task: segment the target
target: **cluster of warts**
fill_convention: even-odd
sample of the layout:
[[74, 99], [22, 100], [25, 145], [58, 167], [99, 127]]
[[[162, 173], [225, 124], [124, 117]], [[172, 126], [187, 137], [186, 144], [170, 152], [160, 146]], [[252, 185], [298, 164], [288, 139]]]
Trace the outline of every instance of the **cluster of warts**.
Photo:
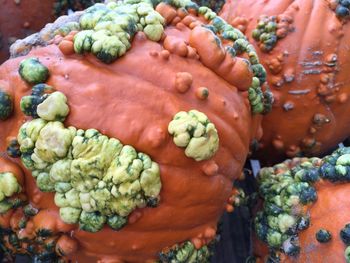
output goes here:
[[[297, 256], [300, 251], [298, 236], [299, 232], [309, 227], [310, 223], [310, 216], [306, 208], [317, 200], [317, 192], [313, 185], [321, 180], [327, 180], [336, 183], [342, 183], [350, 182], [350, 148], [340, 148], [330, 155], [322, 159], [316, 158], [295, 158], [268, 168], [263, 168], [260, 172], [258, 177], [259, 187], [259, 194], [264, 200], [263, 209], [257, 213], [254, 223], [257, 236], [269, 246], [271, 252], [269, 256], [271, 260], [278, 260], [280, 251], [289, 256]], [[315, 238], [318, 242], [323, 243], [329, 242], [333, 237], [335, 233], [332, 233], [326, 229], [321, 229], [316, 233]], [[340, 236], [346, 245], [350, 245], [350, 223], [341, 231]], [[349, 255], [350, 248], [346, 248]]]
[[[152, 41], [160, 41], [164, 31], [165, 24], [165, 20], [154, 8], [160, 1], [154, 5], [151, 1], [143, 0], [137, 1], [127, 1], [111, 2], [107, 5], [101, 4], [97, 4], [87, 9], [77, 22], [70, 22], [55, 31], [55, 34], [67, 35], [72, 30], [79, 31], [74, 37], [74, 49], [76, 53], [82, 54], [90, 52], [105, 63], [111, 63], [127, 52], [131, 46], [131, 42], [134, 36], [138, 32], [144, 32], [148, 39]], [[232, 46], [228, 46], [226, 51], [234, 58], [236, 55], [247, 54], [247, 61], [254, 75], [248, 97], [254, 114], [265, 113], [270, 112], [273, 101], [272, 94], [267, 86], [263, 92], [261, 87], [266, 80], [266, 71], [259, 61], [258, 56], [253, 46], [248, 41], [242, 32], [231, 26], [208, 7], [199, 7], [196, 3], [185, 0], [179, 1], [171, 1], [167, 4], [177, 7], [195, 11], [206, 19], [209, 23], [206, 28], [210, 30], [217, 36], [216, 40], [219, 46], [222, 44], [220, 38], [234, 42]]]
[[288, 32], [292, 30], [291, 26], [292, 20], [289, 16], [282, 15], [276, 16], [270, 16], [262, 15], [258, 21], [257, 26], [252, 32], [252, 36], [259, 44], [260, 49], [264, 52], [268, 52], [272, 50], [276, 45], [279, 39], [285, 38]]
[[[60, 213], [70, 223], [80, 223], [85, 230], [94, 232], [100, 230], [106, 221], [112, 228], [115, 224], [120, 228], [120, 220], [124, 222], [123, 217], [127, 216], [135, 207], [153, 206], [157, 204], [160, 188], [159, 167], [144, 154], [138, 153], [130, 146], [122, 146], [118, 140], [109, 139], [93, 129], [85, 131], [77, 130], [73, 127], [64, 128], [62, 122], [70, 110], [60, 107], [66, 103], [65, 96], [43, 83], [47, 80], [49, 74], [46, 68], [36, 58], [21, 64], [19, 75], [28, 83], [34, 85], [31, 95], [24, 97], [21, 102], [21, 109], [26, 115], [36, 118], [22, 126], [18, 138], [18, 144], [12, 143], [14, 148], [19, 147], [23, 164], [32, 171], [40, 189], [44, 191], [53, 191], [60, 195], [57, 200], [63, 195], [65, 199], [63, 207], [67, 204], [72, 205], [76, 201], [77, 207]], [[63, 174], [66, 169], [70, 170], [78, 168], [71, 164], [74, 160], [74, 152], [73, 141], [78, 140], [77, 147], [81, 147], [84, 143], [89, 144], [89, 140], [98, 140], [102, 139], [119, 149], [114, 157], [125, 160], [120, 155], [124, 151], [129, 166], [136, 160], [140, 161], [146, 169], [153, 169], [153, 179], [158, 176], [156, 189], [151, 189], [151, 194], [147, 195], [146, 190], [142, 189], [141, 198], [133, 193], [129, 193], [136, 204], [133, 209], [111, 215], [108, 207], [107, 212], [94, 209], [97, 200], [84, 206], [76, 200], [81, 199], [78, 192], [68, 196], [64, 196], [75, 187], [81, 187], [82, 193], [86, 190], [91, 191], [90, 186], [98, 190], [108, 188], [101, 180], [87, 180], [91, 185], [83, 183], [72, 186], [71, 178], [63, 178], [68, 174]], [[76, 53], [92, 52], [105, 63], [110, 63], [123, 54], [129, 49], [132, 38], [137, 31], [143, 31], [150, 40], [159, 41], [163, 33], [164, 20], [154, 9], [151, 1], [125, 1], [106, 5], [96, 5], [86, 10], [80, 19], [79, 23], [72, 22], [61, 27], [57, 32], [64, 35], [73, 30], [81, 30], [76, 35], [74, 41], [74, 48]], [[238, 54], [247, 53], [249, 63], [254, 74], [253, 83], [248, 90], [253, 113], [265, 113], [270, 110], [273, 99], [270, 90], [262, 91], [261, 86], [266, 80], [266, 72], [260, 63], [253, 47], [241, 32], [229, 25], [208, 8], [198, 6], [190, 1], [171, 1], [171, 4], [177, 7], [195, 10], [212, 23], [207, 27], [224, 39], [234, 42], [232, 46], [227, 48], [227, 52], [233, 57]], [[169, 258], [173, 258], [180, 262], [197, 262], [206, 262], [210, 254], [206, 246], [197, 250], [190, 241], [161, 254], [162, 262], [174, 262]], [[57, 152], [48, 148], [43, 130], [47, 130], [48, 137], [61, 130], [70, 141], [63, 140], [61, 145], [56, 148]], [[209, 155], [205, 153], [205, 158], [189, 155], [197, 160], [210, 158], [216, 151], [218, 146], [218, 138], [216, 133]], [[5, 110], [10, 111], [10, 97], [5, 104], [1, 101], [0, 106], [6, 105]], [[205, 120], [203, 124], [208, 128], [211, 124], [209, 120]], [[130, 152], [134, 153], [135, 157], [130, 161]], [[56, 173], [51, 173], [52, 169], [61, 169]], [[55, 174], [63, 177], [56, 181]], [[138, 175], [146, 171], [138, 166], [141, 170]], [[128, 166], [127, 171], [135, 167]], [[44, 109], [40, 114], [38, 108]], [[188, 147], [190, 143], [180, 147]], [[91, 227], [92, 223], [99, 226]], [[214, 126], [210, 131], [216, 131]], [[4, 118], [9, 117], [7, 112]], [[51, 158], [45, 159], [48, 154]], [[102, 170], [109, 169], [104, 166]], [[111, 194], [113, 185], [109, 192]]]
[[350, 16], [350, 1], [348, 0], [338, 0], [338, 2], [335, 9], [336, 16], [341, 19], [348, 19]]
[[57, 243], [61, 235], [53, 232], [49, 229], [41, 228], [36, 230], [35, 233], [28, 235], [24, 234], [27, 225], [38, 212], [39, 210], [28, 204], [22, 206], [16, 210], [16, 213], [21, 213], [22, 217], [16, 223], [16, 225], [12, 225], [11, 228], [0, 228], [0, 248], [4, 254], [3, 259], [12, 262], [13, 258], [13, 255], [20, 254], [24, 254], [29, 256], [39, 262], [56, 262], [61, 263], [66, 262], [60, 257], [65, 255], [60, 249]]
[[201, 247], [202, 248], [197, 249], [191, 241], [187, 241], [181, 244], [177, 244], [169, 248], [164, 249], [163, 251], [158, 254], [160, 259], [159, 263], [194, 263], [198, 262], [205, 263], [209, 263], [212, 255], [213, 247], [215, 241], [213, 241], [209, 244]]
[[119, 140], [106, 137], [94, 129], [84, 130], [79, 130], [74, 127], [64, 128], [63, 122], [69, 113], [66, 95], [43, 83], [35, 84], [48, 78], [48, 69], [36, 59], [28, 58], [21, 62], [19, 73], [23, 80], [29, 83], [34, 84], [31, 95], [22, 97], [20, 105], [23, 113], [35, 119], [24, 123], [21, 127], [17, 138], [22, 162], [27, 169], [31, 170], [40, 190], [46, 192], [55, 192], [55, 203], [60, 209], [60, 215], [63, 221], [70, 224], [79, 223], [81, 229], [92, 232], [100, 231], [105, 223], [114, 229], [119, 229], [127, 223], [127, 217], [134, 209], [148, 206], [155, 207], [159, 201], [159, 194], [161, 187], [159, 166], [147, 155], [138, 152], [131, 146], [121, 144]]

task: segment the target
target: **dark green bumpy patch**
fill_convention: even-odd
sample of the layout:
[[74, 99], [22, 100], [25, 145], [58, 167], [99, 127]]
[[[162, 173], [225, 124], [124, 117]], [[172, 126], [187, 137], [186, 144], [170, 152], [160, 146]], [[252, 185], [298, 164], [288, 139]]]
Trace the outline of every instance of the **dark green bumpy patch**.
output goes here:
[[[37, 214], [38, 210], [30, 205], [23, 206], [23, 202], [19, 209], [23, 209], [24, 213], [23, 217], [18, 221], [18, 225], [11, 225], [14, 229], [0, 228], [0, 247], [2, 254], [3, 252], [2, 262], [15, 262], [15, 259], [18, 254], [26, 255], [32, 258], [36, 262], [66, 262], [55, 252], [56, 243], [61, 234], [54, 233], [49, 229], [40, 228], [30, 238], [21, 236], [21, 233], [26, 226], [28, 221], [30, 221], [33, 216]], [[33, 212], [28, 212], [30, 210]]]
[[342, 230], [340, 232], [340, 236], [342, 240], [344, 243], [345, 244], [349, 246], [350, 244], [350, 224], [346, 224]]
[[196, 249], [193, 243], [188, 241], [180, 245], [175, 245], [172, 247], [166, 249], [159, 254], [160, 259], [159, 263], [185, 263], [192, 262], [209, 263], [212, 255], [214, 242], [212, 242], [208, 245], [203, 246], [199, 249]]
[[[271, 110], [273, 101], [273, 95], [267, 85], [264, 92], [261, 86], [266, 82], [266, 71], [259, 61], [259, 58], [253, 45], [249, 43], [247, 39], [242, 32], [228, 24], [225, 20], [215, 14], [213, 11], [206, 7], [199, 7], [198, 13], [204, 16], [210, 23], [205, 27], [224, 39], [234, 42], [231, 46], [226, 47], [226, 51], [234, 58], [236, 55], [245, 54], [247, 58], [246, 62], [250, 67], [253, 73], [252, 83], [250, 88], [248, 90], [248, 97], [252, 110], [252, 114], [266, 114]], [[218, 37], [219, 45], [221, 45], [221, 41]]]
[[36, 84], [32, 89], [31, 95], [22, 97], [20, 104], [21, 111], [26, 115], [34, 118], [38, 118], [37, 111], [37, 106], [41, 103], [48, 97], [48, 93], [53, 91], [53, 89], [51, 86], [44, 84]]
[[254, 39], [262, 44], [261, 46], [262, 50], [267, 52], [272, 50], [275, 46], [277, 43], [278, 38], [276, 34], [277, 28], [277, 23], [276, 18], [275, 16], [267, 17], [269, 16], [264, 16], [260, 18], [256, 29], [253, 30], [252, 35]]
[[45, 66], [36, 58], [27, 58], [20, 63], [19, 72], [20, 75], [23, 80], [30, 84], [37, 84], [46, 82], [49, 76], [49, 72], [46, 66]]
[[350, 16], [350, 0], [338, 0], [338, 4], [335, 10], [335, 12], [338, 18], [343, 19], [348, 19]]
[[[263, 209], [257, 213], [254, 223], [257, 236], [268, 245], [271, 251], [277, 254], [281, 251], [288, 255], [294, 255], [299, 254], [298, 233], [307, 228], [310, 224], [310, 218], [308, 213], [303, 213], [301, 209], [295, 209], [298, 207], [310, 204], [317, 200], [317, 194], [313, 184], [321, 180], [328, 180], [332, 182], [343, 183], [350, 183], [350, 148], [341, 148], [322, 159], [316, 158], [296, 158], [268, 168], [263, 168], [260, 172], [258, 178], [260, 196], [264, 199]], [[330, 232], [321, 228], [316, 234], [316, 239], [322, 243], [330, 241], [332, 237]], [[340, 232], [340, 237], [346, 245], [350, 245], [350, 224], [347, 224]]]
[[15, 139], [14, 139], [10, 141], [8, 146], [7, 148], [7, 152], [8, 156], [13, 157], [11, 158], [16, 158], [20, 157], [21, 153], [19, 147], [18, 141]]
[[330, 241], [332, 237], [330, 232], [329, 231], [324, 229], [320, 229], [316, 234], [316, 238], [318, 242], [322, 243], [326, 243]]
[[197, 3], [199, 6], [203, 6], [208, 7], [217, 13], [220, 11], [225, 3], [225, 1], [224, 0], [220, 0], [216, 1], [217, 0], [194, 0], [193, 2]]
[[19, 207], [23, 202], [20, 198], [15, 195], [19, 193], [20, 193], [22, 189], [16, 177], [13, 173], [9, 172], [3, 172], [1, 173], [0, 174], [0, 214], [3, 214], [12, 209]]
[[0, 120], [4, 120], [8, 119], [11, 115], [13, 111], [13, 102], [11, 97], [8, 93], [4, 91], [0, 88]]

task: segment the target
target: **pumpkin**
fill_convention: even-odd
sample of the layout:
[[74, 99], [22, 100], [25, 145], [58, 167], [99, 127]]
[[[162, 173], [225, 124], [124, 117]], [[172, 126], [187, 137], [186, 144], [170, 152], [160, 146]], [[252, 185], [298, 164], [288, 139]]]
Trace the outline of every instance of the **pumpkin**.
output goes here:
[[255, 254], [264, 262], [312, 262], [349, 262], [350, 213], [346, 208], [349, 202], [347, 197], [350, 186], [350, 147], [338, 149], [330, 155], [323, 158], [296, 158], [287, 160], [282, 163], [261, 170], [258, 177], [259, 193], [264, 201], [256, 215], [254, 222], [255, 232], [257, 237], [254, 243], [255, 247]]
[[350, 65], [347, 52], [350, 35], [350, 25], [348, 21], [348, 15], [342, 15], [350, 10], [349, 1], [299, 0], [294, 1], [284, 0], [228, 0], [223, 8], [221, 15], [231, 24], [242, 30], [255, 47], [268, 73], [267, 81], [275, 97], [272, 113], [266, 116], [263, 123], [264, 135], [261, 142], [261, 151], [257, 156], [262, 160], [268, 158], [270, 163], [275, 163], [282, 160], [286, 157], [319, 155], [329, 150], [347, 137], [350, 124], [347, 114], [349, 107], [349, 82], [348, 73]]
[[[272, 99], [271, 94], [264, 85], [265, 73], [253, 48], [239, 31], [228, 24], [207, 7], [201, 7], [189, 1], [160, 2], [153, 6], [151, 2], [144, 0], [97, 4], [84, 11], [60, 18], [39, 33], [17, 42], [11, 48], [13, 58], [0, 66], [0, 88], [9, 99], [4, 100], [0, 134], [0, 151], [6, 150], [12, 161], [21, 166], [25, 177], [25, 190], [29, 206], [36, 210], [38, 214], [28, 218], [32, 244], [43, 239], [34, 229], [45, 229], [46, 237], [52, 241], [46, 250], [41, 247], [25, 252], [36, 257], [38, 253], [52, 260], [59, 256], [79, 262], [153, 262], [157, 260], [164, 262], [209, 262], [210, 248], [215, 240], [218, 219], [224, 210], [232, 211], [239, 192], [232, 188], [232, 182], [239, 177], [252, 140], [261, 137], [260, 116], [269, 110]], [[29, 248], [19, 235], [18, 248]], [[24, 251], [11, 249], [12, 254]], [[11, 228], [17, 235], [21, 232]], [[52, 39], [45, 42], [47, 35]]]
[[34, 33], [42, 28], [47, 23], [53, 19], [52, 14], [53, 1], [27, 0], [17, 1], [5, 0], [1, 1], [0, 18], [0, 63], [4, 62], [9, 56], [9, 46], [18, 39]]
[[68, 9], [75, 10], [82, 10], [92, 5], [97, 2], [101, 2], [102, 1], [84, 0], [76, 0], [72, 1], [58, 0], [47, 0], [43, 1], [39, 0], [2, 0], [0, 3], [1, 7], [0, 12], [0, 63], [4, 62], [9, 56], [9, 46], [18, 39], [23, 38], [36, 32], [42, 28], [46, 24], [54, 20], [54, 17], [67, 14]]

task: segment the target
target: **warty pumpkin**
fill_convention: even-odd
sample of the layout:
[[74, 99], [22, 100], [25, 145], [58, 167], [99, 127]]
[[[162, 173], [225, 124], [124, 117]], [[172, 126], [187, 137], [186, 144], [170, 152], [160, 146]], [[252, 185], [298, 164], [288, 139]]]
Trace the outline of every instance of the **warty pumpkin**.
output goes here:
[[267, 81], [275, 97], [272, 113], [265, 117], [263, 124], [264, 135], [261, 142], [261, 151], [258, 157], [271, 163], [283, 160], [286, 156], [291, 157], [304, 155], [313, 156], [324, 153], [334, 147], [348, 136], [350, 121], [347, 113], [349, 109], [349, 93], [350, 81], [348, 75], [350, 64], [348, 55], [350, 32], [349, 16], [344, 13], [349, 12], [350, 5], [349, 1], [305, 0], [228, 0], [224, 6], [221, 15], [230, 23], [244, 32], [256, 49], [268, 73]]
[[[255, 232], [257, 237], [254, 243], [255, 254], [260, 262], [350, 262], [350, 249], [350, 213], [348, 207], [349, 203], [348, 192], [350, 188], [350, 147], [339, 149], [324, 158], [294, 158], [261, 170], [258, 177], [259, 193], [264, 201], [256, 215], [254, 222]], [[255, 262], [253, 258], [248, 262]]]
[[82, 10], [92, 5], [102, 1], [90, 0], [73, 0], [68, 1], [64, 0], [1, 0], [0, 5], [0, 63], [4, 62], [5, 60], [9, 58], [9, 46], [18, 39], [21, 39], [38, 31], [46, 24], [53, 21], [55, 17], [62, 15], [66, 15], [69, 9], [74, 10]]
[[[43, 240], [42, 233], [52, 241], [48, 246], [28, 250], [27, 239], [22, 240], [16, 228], [11, 227], [11, 233], [17, 234], [18, 249], [4, 245], [10, 254], [26, 251], [30, 255], [55, 258], [60, 255], [79, 262], [171, 262], [207, 262], [210, 256], [209, 246], [215, 240], [217, 220], [225, 209], [232, 211], [238, 191], [232, 189], [232, 182], [239, 177], [252, 140], [261, 137], [261, 114], [268, 112], [273, 98], [264, 85], [266, 71], [260, 64], [254, 48], [247, 41], [243, 34], [228, 24], [207, 7], [199, 7], [191, 1], [152, 2], [144, 0], [97, 4], [84, 11], [60, 18], [39, 33], [17, 42], [11, 47], [13, 58], [0, 66], [1, 108], [0, 151], [6, 151], [11, 160], [22, 167], [25, 178], [25, 189], [29, 208], [36, 211], [24, 228], [33, 245]], [[14, 209], [13, 213], [23, 214], [25, 208]], [[46, 43], [44, 38], [49, 35], [52, 39]]]

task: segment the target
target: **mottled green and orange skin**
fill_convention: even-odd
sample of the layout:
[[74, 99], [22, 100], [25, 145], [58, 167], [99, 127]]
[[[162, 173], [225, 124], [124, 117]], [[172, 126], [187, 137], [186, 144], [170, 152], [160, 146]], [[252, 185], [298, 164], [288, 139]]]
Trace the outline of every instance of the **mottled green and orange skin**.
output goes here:
[[[255, 220], [255, 226], [256, 236], [260, 239], [255, 241], [255, 254], [262, 258], [264, 262], [270, 258], [278, 259], [282, 262], [331, 262], [348, 262], [346, 248], [350, 243], [350, 228], [348, 224], [350, 215], [346, 208], [349, 204], [348, 195], [350, 188], [350, 148], [340, 148], [330, 155], [323, 158], [295, 158], [276, 165], [272, 167], [262, 169], [258, 178], [259, 186], [259, 192], [263, 202]], [[277, 221], [273, 218], [280, 218], [280, 215], [287, 215], [294, 220], [285, 229], [281, 219]], [[293, 193], [303, 183], [304, 189]]]

